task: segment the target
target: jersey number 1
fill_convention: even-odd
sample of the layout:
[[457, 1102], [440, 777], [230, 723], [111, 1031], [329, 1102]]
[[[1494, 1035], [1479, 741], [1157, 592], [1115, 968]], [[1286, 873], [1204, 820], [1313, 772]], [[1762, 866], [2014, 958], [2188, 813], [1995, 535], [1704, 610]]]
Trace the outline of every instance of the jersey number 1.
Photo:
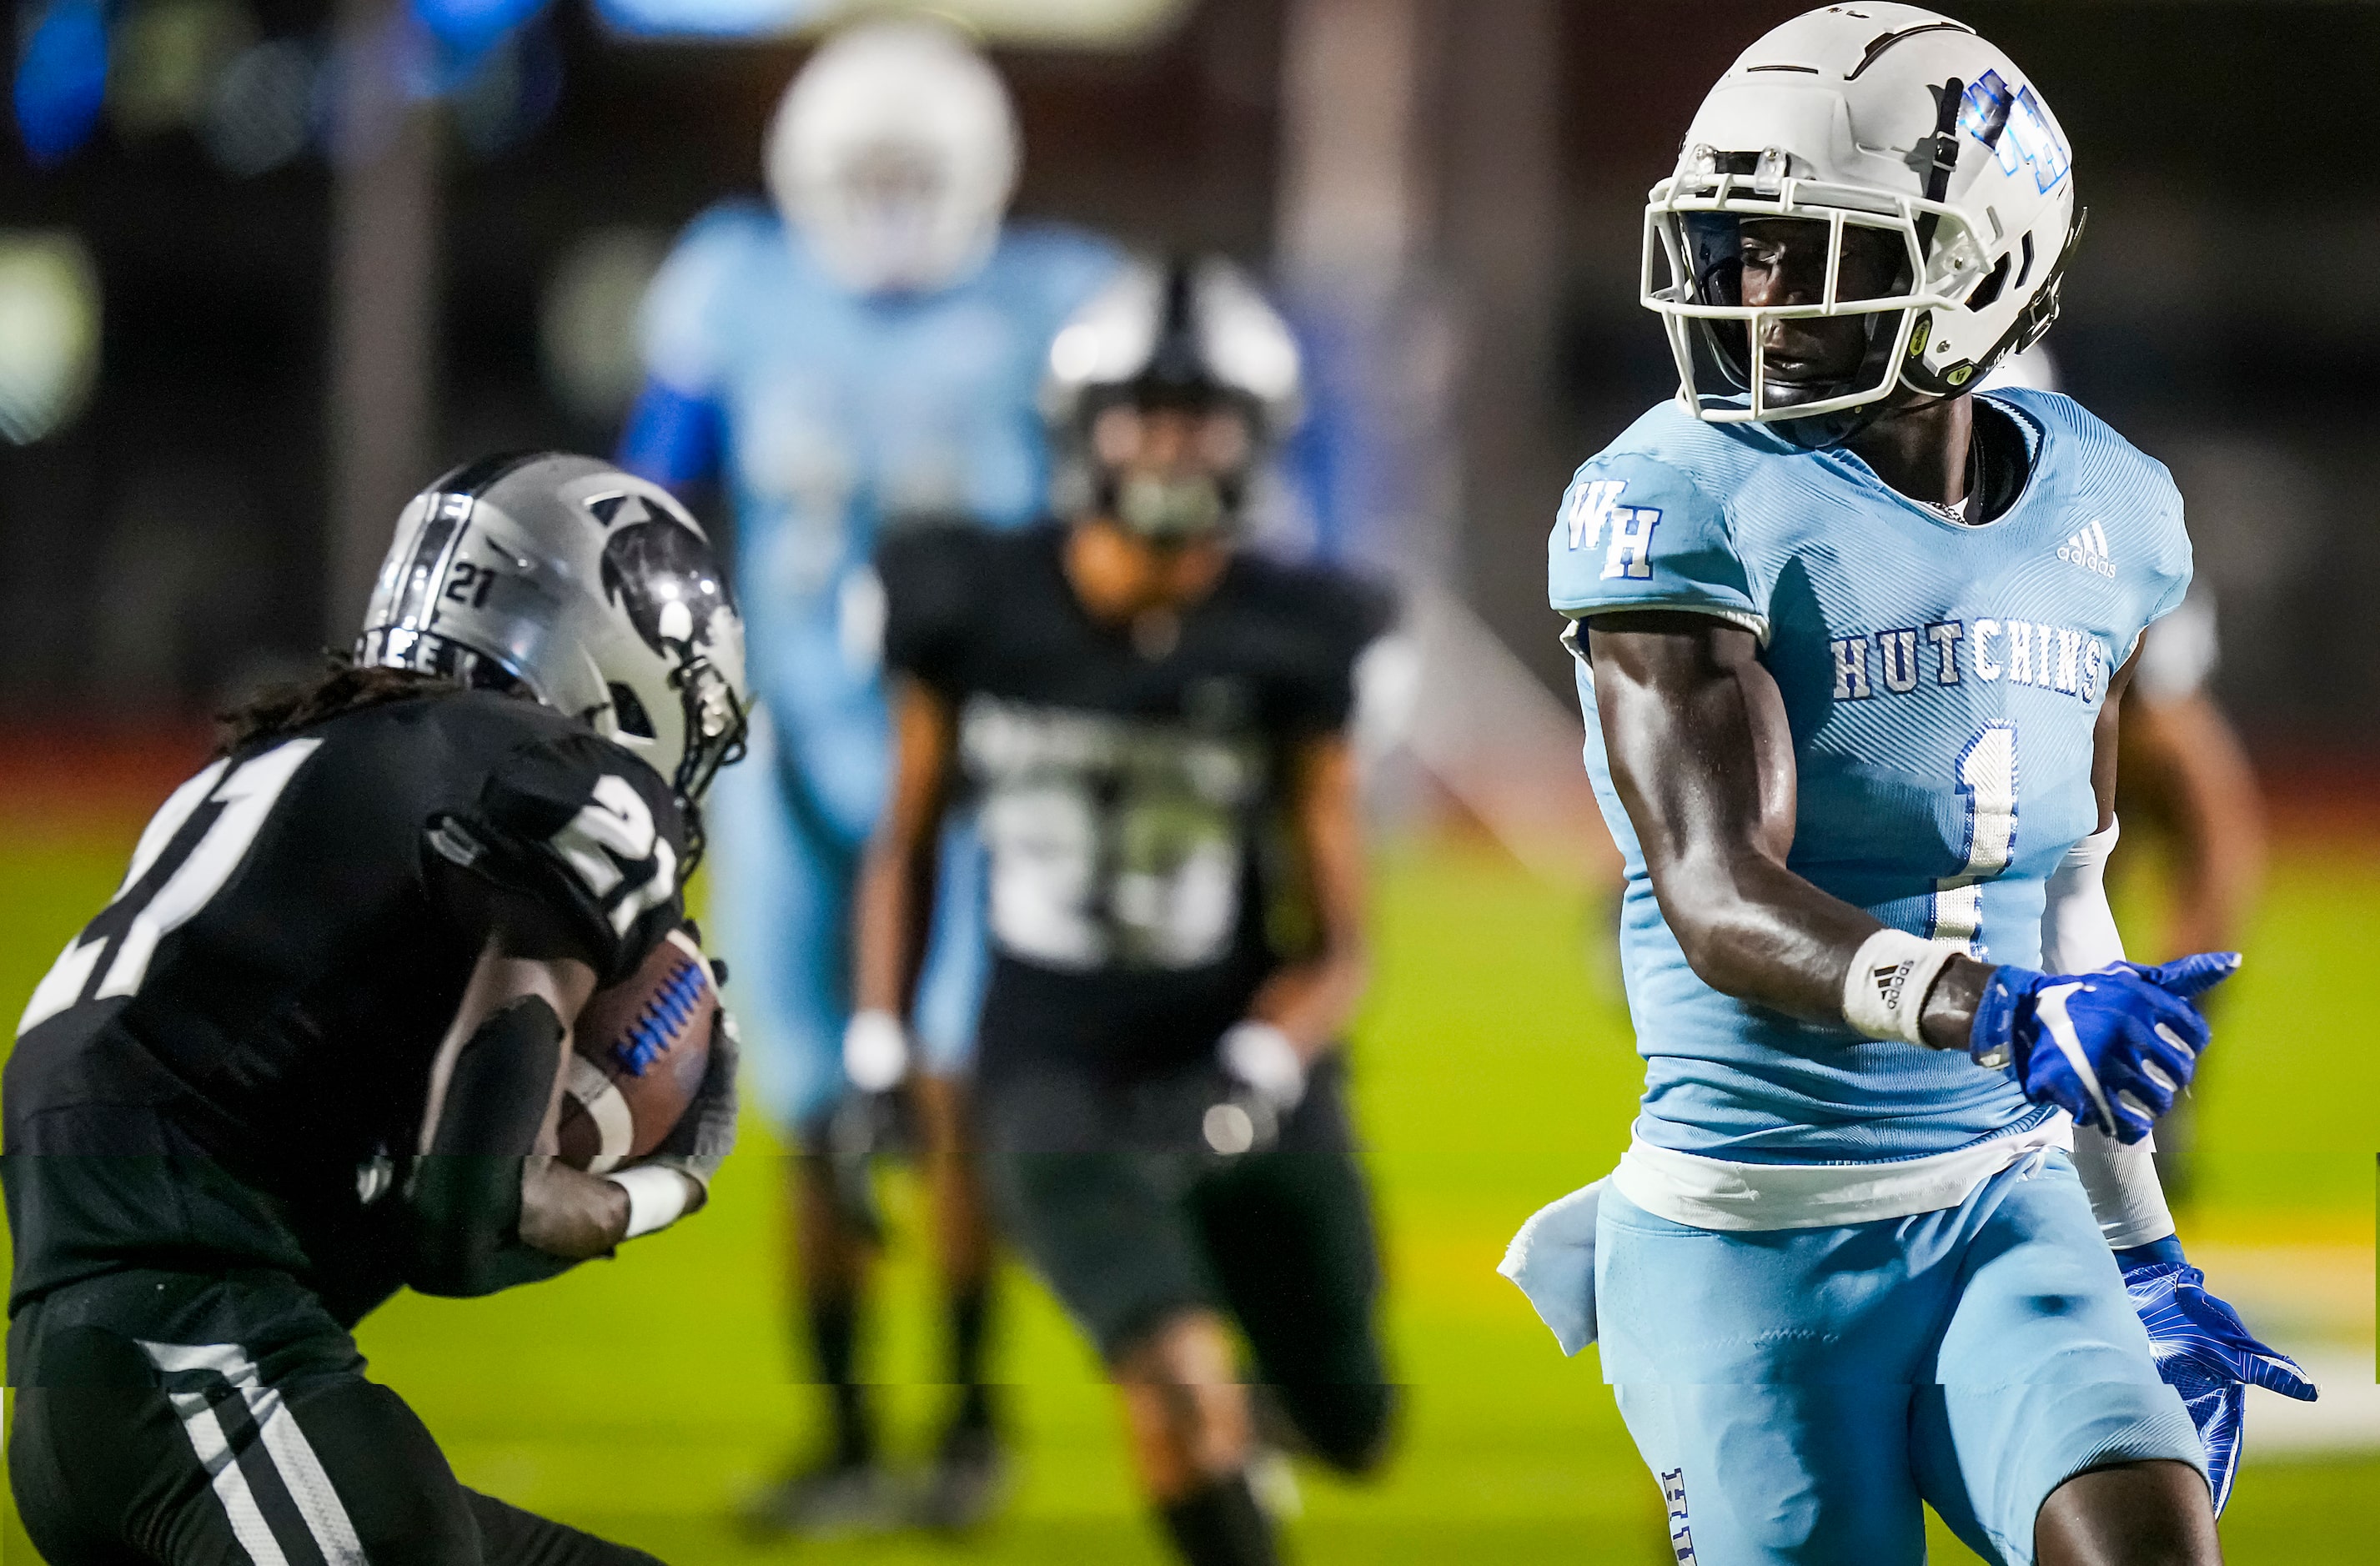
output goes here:
[[1982, 922], [1982, 882], [2001, 875], [2013, 860], [2017, 822], [2016, 734], [2012, 725], [1998, 723], [1984, 728], [1962, 751], [1957, 765], [1957, 786], [1966, 804], [1966, 843], [1961, 873], [1938, 880], [1932, 900], [1929, 937], [1960, 942], [1978, 952]]
[[161, 939], [196, 916], [235, 874], [281, 795], [321, 740], [308, 737], [285, 743], [235, 766], [220, 759], [179, 787], [144, 830], [117, 895], [66, 950], [35, 990], [17, 1028], [17, 1037], [82, 1001], [128, 997], [138, 992]]

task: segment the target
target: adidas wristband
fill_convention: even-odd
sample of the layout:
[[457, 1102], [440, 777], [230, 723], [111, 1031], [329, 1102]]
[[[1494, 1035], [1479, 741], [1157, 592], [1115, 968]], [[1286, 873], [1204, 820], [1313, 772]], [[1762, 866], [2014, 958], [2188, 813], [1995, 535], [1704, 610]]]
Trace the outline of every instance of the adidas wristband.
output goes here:
[[1843, 1013], [1847, 1025], [1871, 1039], [1896, 1039], [1925, 1048], [1919, 1024], [1924, 1002], [1947, 962], [1964, 949], [1953, 942], [1928, 941], [1889, 927], [1872, 935], [1856, 952], [1845, 981]]

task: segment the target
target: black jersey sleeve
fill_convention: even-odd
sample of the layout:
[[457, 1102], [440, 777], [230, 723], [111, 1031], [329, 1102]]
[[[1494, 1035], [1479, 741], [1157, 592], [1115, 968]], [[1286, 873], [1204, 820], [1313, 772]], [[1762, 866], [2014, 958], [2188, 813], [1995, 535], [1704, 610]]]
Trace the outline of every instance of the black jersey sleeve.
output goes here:
[[1303, 651], [1283, 692], [1287, 728], [1297, 736], [1326, 734], [1347, 726], [1356, 701], [1356, 668], [1364, 653], [1394, 625], [1396, 603], [1387, 589], [1368, 581], [1329, 569], [1316, 568], [1299, 573], [1294, 588], [1298, 614], [1309, 630]]
[[677, 803], [659, 776], [642, 762], [604, 739], [588, 734], [543, 737], [515, 748], [493, 766], [470, 807], [432, 817], [426, 829], [424, 850], [505, 891], [533, 899], [552, 917], [607, 986], [631, 975], [660, 941], [685, 918], [680, 879], [686, 857], [686, 828]]
[[878, 570], [886, 593], [885, 665], [908, 674], [946, 697], [955, 698], [963, 691], [967, 642], [977, 607], [984, 592], [985, 535], [973, 527], [941, 523], [907, 528], [888, 537], [878, 551]]

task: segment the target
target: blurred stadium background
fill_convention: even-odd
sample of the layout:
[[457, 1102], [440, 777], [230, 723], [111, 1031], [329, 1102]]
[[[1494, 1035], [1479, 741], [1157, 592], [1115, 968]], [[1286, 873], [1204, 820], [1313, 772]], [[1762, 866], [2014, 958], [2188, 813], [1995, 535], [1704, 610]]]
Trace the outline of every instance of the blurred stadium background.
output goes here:
[[[1566, 1365], [1493, 1263], [1528, 1210], [1604, 1170], [1624, 1143], [1637, 1072], [1599, 935], [1600, 831], [1584, 803], [1563, 664], [1542, 599], [1542, 536], [1568, 469], [1671, 385], [1658, 327], [1634, 306], [1639, 204], [1696, 98], [1739, 48], [1798, 0], [982, 0], [941, 6], [983, 27], [1019, 98], [1027, 152], [1019, 212], [1081, 221], [1141, 245], [1220, 247], [1274, 278], [1352, 431], [1321, 467], [1336, 549], [1395, 573], [1411, 589], [1425, 660], [1382, 856], [1380, 982], [1357, 1040], [1358, 1081], [1390, 1236], [1395, 1337], [1414, 1397], [1402, 1460], [1368, 1491], [1308, 1485], [1303, 1560], [1667, 1560], [1658, 1502], [1587, 1357]], [[721, 195], [757, 188], [761, 130], [821, 0], [35, 0], [11, 11], [17, 127], [0, 154], [0, 1008], [8, 1014], [115, 880], [140, 820], [203, 750], [207, 712], [346, 637], [398, 504], [444, 465], [502, 446], [609, 447], [636, 380], [633, 307], [676, 226]], [[2380, 882], [2379, 444], [2380, 297], [2353, 270], [2380, 246], [2364, 111], [2380, 5], [1975, 0], [1955, 8], [2029, 66], [2073, 135], [2091, 221], [2055, 339], [2071, 391], [2177, 470], [2224, 635], [2215, 691], [2244, 733], [2274, 819], [2276, 864], [2202, 1099], [2203, 1167], [2183, 1233], [2220, 1290], [2324, 1380], [2320, 1405], [2253, 1404], [2251, 1462], [2225, 1528], [2235, 1561], [2359, 1559], [2380, 1524], [2380, 1390], [2374, 1388], [2374, 1133], [2380, 1052], [2362, 991]], [[469, 1482], [685, 1561], [757, 1560], [724, 1520], [796, 1429], [765, 1147], [756, 1137], [703, 1222], [557, 1284], [477, 1305], [401, 1300], [363, 1332], [381, 1373], [420, 1408]], [[981, 1544], [986, 1560], [1152, 1560], [1096, 1368], [1038, 1295], [1010, 1331], [1027, 1463], [1015, 1512]], [[874, 1373], [898, 1388], [928, 1376], [929, 1322], [895, 1312]], [[822, 1560], [945, 1559], [952, 1547], [880, 1542], [808, 1550]], [[2126, 878], [2136, 947], [2155, 943], [2155, 876]]]

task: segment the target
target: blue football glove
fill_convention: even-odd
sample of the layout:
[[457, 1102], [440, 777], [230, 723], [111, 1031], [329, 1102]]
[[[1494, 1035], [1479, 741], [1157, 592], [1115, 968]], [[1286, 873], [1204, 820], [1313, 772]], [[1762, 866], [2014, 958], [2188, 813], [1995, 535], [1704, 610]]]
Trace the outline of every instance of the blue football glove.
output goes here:
[[2085, 975], [2052, 975], [2008, 965], [1992, 969], [1973, 1019], [1970, 1053], [1982, 1065], [2005, 1068], [2032, 1102], [2063, 1108], [2080, 1124], [2099, 1126], [2128, 1145], [2141, 1140], [2190, 1081], [2211, 1032], [2192, 1000], [2237, 971], [2238, 953], [2198, 953], [2155, 966], [2120, 962]]
[[2230, 1494], [2242, 1446], [2246, 1385], [2253, 1384], [2298, 1401], [2313, 1402], [2318, 1392], [2294, 1361], [2254, 1340], [2230, 1305], [2206, 1292], [2203, 1271], [2186, 1262], [2177, 1239], [2117, 1252], [2126, 1289], [2149, 1335], [2161, 1378], [2182, 1397], [2205, 1446], [2214, 1509], [2219, 1516]]

